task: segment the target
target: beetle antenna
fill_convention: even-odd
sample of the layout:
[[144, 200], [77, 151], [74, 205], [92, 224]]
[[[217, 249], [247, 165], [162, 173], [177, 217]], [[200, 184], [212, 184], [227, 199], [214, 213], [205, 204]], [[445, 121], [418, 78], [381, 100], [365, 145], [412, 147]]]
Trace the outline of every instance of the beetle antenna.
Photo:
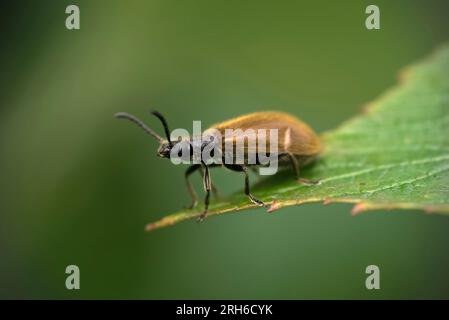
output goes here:
[[157, 139], [160, 143], [163, 142], [163, 138], [160, 136], [158, 134], [148, 127], [140, 120], [136, 117], [130, 114], [123, 112], [119, 112], [114, 115], [116, 118], [123, 119], [127, 119], [133, 122], [143, 129], [144, 131], [152, 136]]
[[162, 122], [164, 129], [165, 134], [170, 145], [171, 146], [173, 145], [171, 140], [170, 137], [170, 133], [168, 127], [167, 121], [165, 119], [162, 114], [157, 111], [151, 111], [151, 115], [152, 114], [155, 116]]

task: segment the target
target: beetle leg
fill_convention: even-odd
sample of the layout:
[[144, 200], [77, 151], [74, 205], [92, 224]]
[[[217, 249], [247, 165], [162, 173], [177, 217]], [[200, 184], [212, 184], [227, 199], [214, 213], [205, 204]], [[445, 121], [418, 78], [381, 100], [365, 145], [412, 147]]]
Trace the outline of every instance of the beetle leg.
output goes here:
[[297, 181], [297, 182], [306, 186], [310, 186], [319, 185], [321, 184], [321, 181], [319, 180], [314, 180], [302, 178], [299, 178]]
[[[214, 183], [212, 181], [211, 183], [211, 189], [216, 199], [217, 198], [219, 197], [219, 195], [218, 191]], [[202, 167], [199, 169], [201, 169], [200, 172], [203, 179], [204, 179], [204, 171]]]
[[292, 167], [293, 170], [297, 181], [298, 179], [299, 181], [299, 166], [298, 162], [296, 158], [293, 154], [289, 153], [286, 154], [289, 156], [289, 157]]
[[203, 161], [202, 164], [205, 170], [205, 173], [203, 177], [203, 186], [205, 190], [206, 193], [204, 203], [204, 209], [203, 213], [199, 216], [198, 215], [197, 221], [199, 222], [203, 221], [207, 214], [208, 210], [209, 202], [211, 187], [211, 183], [209, 170], [208, 165], [207, 167]]
[[248, 171], [248, 167], [241, 165], [225, 165], [228, 169], [239, 172], [243, 172], [245, 176], [245, 193], [253, 203], [259, 206], [265, 206], [264, 202], [258, 199], [254, 196], [252, 195], [250, 191], [249, 178]]
[[192, 202], [190, 206], [188, 206], [189, 209], [193, 209], [197, 205], [198, 201], [197, 202], [198, 198], [197, 195], [189, 178], [192, 173], [201, 168], [201, 165], [197, 164], [193, 165], [191, 165], [185, 172], [185, 180], [187, 185], [188, 191], [192, 199]]
[[290, 161], [292, 165], [293, 170], [295, 174], [297, 182], [307, 186], [317, 185], [321, 183], [320, 182], [319, 180], [313, 180], [302, 178], [300, 178], [300, 173], [299, 164], [297, 159], [293, 154], [289, 153], [287, 153], [289, 157]]
[[248, 170], [246, 166], [243, 166], [241, 167], [245, 175], [245, 193], [250, 199], [253, 203], [260, 206], [264, 206], [266, 204], [260, 200], [253, 196], [250, 192], [249, 179]]

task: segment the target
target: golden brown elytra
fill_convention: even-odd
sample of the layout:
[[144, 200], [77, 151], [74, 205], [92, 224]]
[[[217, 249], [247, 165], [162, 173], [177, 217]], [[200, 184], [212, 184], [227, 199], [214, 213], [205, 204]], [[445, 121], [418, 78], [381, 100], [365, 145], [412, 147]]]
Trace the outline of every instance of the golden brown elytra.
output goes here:
[[[298, 182], [307, 185], [314, 185], [320, 182], [300, 178], [300, 167], [314, 160], [322, 150], [322, 145], [320, 139], [310, 127], [299, 119], [289, 114], [282, 112], [267, 111], [248, 114], [216, 124], [210, 127], [217, 130], [224, 138], [220, 148], [224, 150], [226, 142], [235, 146], [237, 136], [226, 138], [225, 129], [244, 130], [252, 129], [256, 132], [260, 129], [268, 130], [273, 129], [278, 129], [278, 149], [277, 158], [280, 165], [291, 165]], [[188, 142], [189, 151], [193, 149], [191, 136], [175, 142], [170, 140], [170, 134], [166, 120], [159, 112], [153, 110], [152, 114], [162, 122], [166, 138], [165, 140], [137, 118], [127, 113], [116, 113], [116, 117], [130, 120], [138, 125], [146, 132], [158, 140], [160, 144], [157, 155], [164, 158], [170, 158], [171, 151], [181, 142]], [[209, 167], [219, 166], [215, 164], [207, 164], [201, 160], [201, 163], [190, 165], [185, 174], [188, 190], [192, 198], [192, 204], [189, 208], [194, 208], [197, 204], [197, 196], [189, 179], [192, 173], [199, 170], [202, 176], [204, 188], [206, 193], [204, 203], [204, 211], [198, 218], [199, 222], [204, 219], [208, 211], [210, 192], [216, 190], [210, 179]], [[242, 164], [225, 164], [224, 158], [220, 165], [234, 171], [243, 172], [245, 177], [245, 193], [253, 203], [264, 207], [264, 203], [252, 195], [250, 191], [248, 171], [248, 167], [261, 165], [257, 162], [251, 164], [246, 161]], [[245, 143], [244, 148], [245, 157], [252, 152], [257, 152], [258, 145], [251, 147]], [[201, 146], [202, 151], [207, 143]]]

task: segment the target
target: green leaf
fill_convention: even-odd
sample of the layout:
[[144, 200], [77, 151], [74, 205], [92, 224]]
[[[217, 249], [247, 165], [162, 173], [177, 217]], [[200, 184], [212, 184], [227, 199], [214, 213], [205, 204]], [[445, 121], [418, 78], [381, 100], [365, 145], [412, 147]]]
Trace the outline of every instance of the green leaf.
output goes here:
[[[449, 46], [445, 46], [428, 59], [405, 70], [401, 75], [401, 83], [367, 106], [362, 114], [344, 123], [337, 129], [327, 132], [322, 136], [325, 146], [325, 150], [319, 160], [313, 165], [302, 170], [301, 175], [309, 179], [320, 179], [322, 184], [314, 186], [304, 186], [296, 182], [291, 171], [281, 172], [274, 176], [262, 180], [252, 188], [252, 193], [267, 204], [269, 213], [282, 207], [314, 202], [322, 202], [326, 204], [336, 202], [356, 203], [353, 214], [372, 209], [421, 209], [427, 212], [449, 213]], [[225, 201], [213, 202], [210, 207], [209, 216], [255, 207], [241, 191]], [[197, 217], [202, 211], [201, 206], [192, 211], [184, 210], [147, 225], [146, 231], [174, 224], [181, 221]]]

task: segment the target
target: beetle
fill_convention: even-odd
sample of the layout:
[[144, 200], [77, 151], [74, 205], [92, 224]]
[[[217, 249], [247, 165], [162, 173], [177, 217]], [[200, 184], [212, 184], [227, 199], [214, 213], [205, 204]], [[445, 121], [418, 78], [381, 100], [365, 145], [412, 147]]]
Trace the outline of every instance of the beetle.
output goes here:
[[[227, 129], [235, 130], [240, 129], [244, 131], [248, 129], [261, 130], [277, 129], [278, 149], [276, 156], [280, 166], [290, 165], [298, 182], [305, 185], [314, 185], [319, 184], [319, 180], [309, 180], [300, 177], [300, 168], [312, 162], [318, 157], [322, 150], [322, 143], [318, 135], [305, 123], [292, 115], [282, 112], [267, 111], [251, 113], [213, 125], [208, 129], [213, 129], [224, 135]], [[204, 204], [204, 212], [197, 218], [200, 222], [206, 217], [209, 205], [210, 191], [217, 191], [211, 180], [209, 167], [221, 166], [244, 174], [244, 192], [251, 202], [260, 206], [265, 206], [264, 202], [255, 197], [250, 191], [248, 169], [262, 165], [257, 157], [255, 163], [244, 162], [239, 164], [228, 164], [224, 162], [220, 164], [208, 164], [203, 161], [189, 166], [185, 172], [185, 179], [188, 191], [192, 199], [191, 209], [197, 205], [197, 195], [189, 178], [196, 170], [201, 172], [205, 193]], [[159, 157], [169, 159], [174, 148], [179, 147], [179, 143], [186, 142], [191, 151], [193, 147], [192, 138], [188, 137], [177, 141], [171, 141], [169, 128], [166, 119], [157, 111], [150, 112], [161, 121], [166, 138], [164, 139], [135, 116], [124, 112], [115, 113], [115, 118], [131, 120], [160, 143], [157, 153]], [[257, 151], [258, 144], [254, 150], [245, 145], [244, 151], [246, 156], [250, 153]], [[211, 140], [201, 143], [201, 151], [211, 143], [217, 143]], [[225, 143], [230, 141], [225, 138], [219, 148], [224, 149]], [[235, 145], [235, 137], [231, 137], [231, 143]]]

